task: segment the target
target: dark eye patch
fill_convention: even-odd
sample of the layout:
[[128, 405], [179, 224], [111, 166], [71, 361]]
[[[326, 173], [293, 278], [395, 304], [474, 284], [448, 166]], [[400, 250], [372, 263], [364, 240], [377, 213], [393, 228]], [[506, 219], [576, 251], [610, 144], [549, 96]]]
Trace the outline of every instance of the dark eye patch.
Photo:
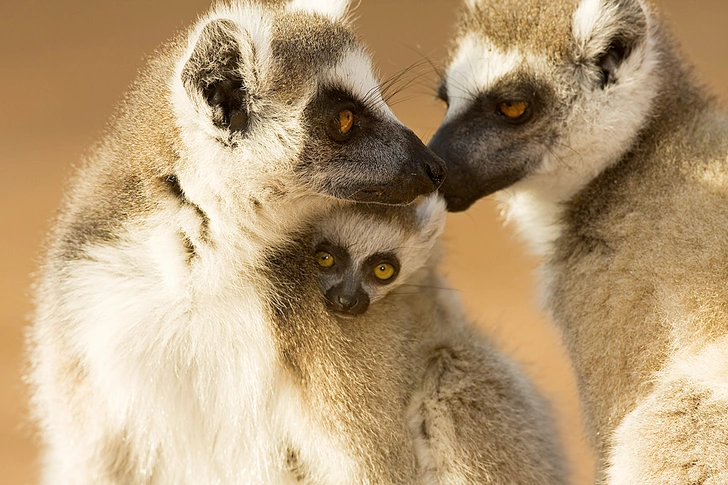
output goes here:
[[[351, 94], [342, 89], [336, 88], [325, 88], [320, 90], [307, 109], [308, 117], [312, 122], [318, 125], [323, 133], [331, 140], [339, 144], [343, 144], [355, 137], [358, 132], [371, 124], [373, 118], [370, 114], [370, 110], [367, 106], [365, 101], [359, 100]], [[342, 113], [350, 113], [353, 119], [349, 128], [342, 130]]]
[[[375, 253], [366, 259], [362, 266], [362, 270], [367, 276], [369, 280], [378, 285], [385, 285], [393, 282], [397, 277], [401, 268], [399, 260], [394, 253]], [[390, 264], [394, 269], [394, 273], [392, 276], [385, 280], [378, 279], [374, 274], [374, 269], [383, 264]]]
[[351, 259], [347, 250], [341, 246], [325, 241], [317, 245], [312, 253], [315, 258], [318, 253], [323, 251], [332, 255], [335, 261], [334, 265], [328, 267], [324, 267], [318, 264], [315, 266], [322, 272], [339, 272], [344, 271], [351, 266]]

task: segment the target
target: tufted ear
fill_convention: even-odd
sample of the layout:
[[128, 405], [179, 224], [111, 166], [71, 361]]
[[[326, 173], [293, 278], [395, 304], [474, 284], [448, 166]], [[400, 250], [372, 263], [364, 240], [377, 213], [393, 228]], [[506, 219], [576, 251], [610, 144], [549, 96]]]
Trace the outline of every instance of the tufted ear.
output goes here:
[[292, 10], [304, 11], [311, 13], [317, 13], [328, 17], [335, 21], [343, 20], [349, 8], [349, 0], [291, 0], [288, 7]]
[[598, 72], [598, 84], [602, 89], [618, 80], [618, 69], [647, 38], [648, 30], [648, 14], [641, 0], [582, 0], [575, 13], [573, 21], [574, 59], [578, 65], [587, 65], [595, 67]]
[[243, 77], [243, 55], [239, 41], [241, 37], [239, 28], [232, 20], [216, 19], [209, 22], [202, 28], [192, 51], [181, 72], [182, 81], [186, 92], [193, 104], [200, 113], [209, 117], [215, 126], [235, 132], [244, 132], [248, 125], [247, 94]]
[[442, 233], [445, 227], [447, 213], [446, 204], [443, 198], [436, 192], [424, 198], [419, 204], [416, 210], [417, 222], [419, 229], [420, 238], [423, 246], [432, 246]]

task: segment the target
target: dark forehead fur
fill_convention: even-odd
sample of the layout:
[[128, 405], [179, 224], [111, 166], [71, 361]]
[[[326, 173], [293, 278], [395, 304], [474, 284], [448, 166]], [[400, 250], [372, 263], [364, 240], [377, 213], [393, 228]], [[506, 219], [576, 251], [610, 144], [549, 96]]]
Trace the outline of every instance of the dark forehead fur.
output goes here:
[[314, 71], [319, 72], [323, 69], [334, 66], [345, 51], [357, 45], [357, 38], [343, 23], [334, 22], [325, 16], [301, 12], [280, 11], [276, 16], [273, 28], [272, 48], [274, 57], [281, 64], [281, 68], [290, 75], [303, 76], [310, 79]]
[[473, 7], [468, 6], [461, 11], [459, 22], [459, 36], [474, 34], [486, 38], [497, 47], [505, 51], [518, 47], [521, 51], [547, 55], [565, 55], [570, 44], [573, 16], [579, 4], [578, 0], [478, 0]]

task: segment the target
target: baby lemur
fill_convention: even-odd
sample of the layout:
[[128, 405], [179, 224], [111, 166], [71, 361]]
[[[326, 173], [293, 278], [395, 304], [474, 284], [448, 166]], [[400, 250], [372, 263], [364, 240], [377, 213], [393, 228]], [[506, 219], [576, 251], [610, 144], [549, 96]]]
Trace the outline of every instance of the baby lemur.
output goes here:
[[29, 333], [33, 409], [44, 446], [42, 483], [85, 484], [176, 484], [289, 483], [302, 480], [318, 484], [367, 483], [413, 483], [416, 472], [411, 436], [401, 408], [403, 382], [392, 380], [383, 352], [395, 352], [396, 339], [365, 355], [348, 340], [321, 304], [286, 319], [281, 312], [295, 304], [281, 294], [292, 283], [273, 272], [272, 259], [314, 215], [346, 200], [402, 204], [435, 190], [444, 178], [444, 164], [396, 119], [383, 101], [369, 59], [345, 18], [345, 0], [295, 0], [263, 4], [250, 1], [218, 4], [191, 27], [161, 47], [131, 87], [107, 131], [73, 179], [56, 220], [36, 290], [36, 319]]
[[[389, 416], [405, 416], [413, 443], [405, 444], [415, 452], [418, 484], [567, 484], [562, 452], [546, 404], [520, 370], [470, 326], [462, 314], [460, 303], [438, 272], [439, 251], [434, 247], [445, 223], [445, 206], [440, 196], [429, 196], [415, 206], [391, 207], [356, 204], [338, 207], [324, 213], [314, 224], [303, 246], [309, 256], [289, 256], [287, 264], [277, 259], [274, 268], [287, 268], [282, 279], [306, 291], [297, 297], [291, 294], [279, 299], [296, 302], [288, 315], [301, 315], [317, 301], [328, 309], [329, 318], [319, 314], [316, 321], [301, 316], [301, 326], [321, 328], [336, 322], [330, 331], [352, 342], [347, 352], [356, 352], [356, 358], [348, 360], [332, 355], [339, 373], [356, 375], [373, 365], [368, 399], [394, 399], [400, 408], [391, 407]], [[306, 262], [320, 286], [308, 282], [300, 261]]]
[[674, 41], [649, 3], [641, 0], [467, 0], [460, 18], [458, 35], [440, 93], [449, 103], [448, 115], [429, 146], [447, 162], [450, 176], [442, 189], [450, 210], [465, 210], [479, 198], [499, 190], [507, 214], [543, 259], [542, 277], [546, 304], [561, 329], [574, 364], [588, 428], [599, 456], [600, 484], [728, 484], [728, 117], [713, 97], [697, 82], [677, 51]]

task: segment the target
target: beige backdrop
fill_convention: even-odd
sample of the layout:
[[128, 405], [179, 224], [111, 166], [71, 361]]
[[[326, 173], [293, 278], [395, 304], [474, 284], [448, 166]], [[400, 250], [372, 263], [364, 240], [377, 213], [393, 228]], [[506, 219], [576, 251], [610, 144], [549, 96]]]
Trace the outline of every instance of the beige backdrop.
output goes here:
[[[31, 310], [28, 294], [41, 240], [60, 197], [63, 180], [86, 147], [97, 136], [114, 105], [143, 62], [143, 57], [208, 6], [208, 0], [131, 0], [123, 2], [108, 0], [0, 0], [0, 255], [0, 484], [34, 483], [37, 479], [36, 451], [31, 429], [25, 419], [26, 397], [22, 382], [22, 329]], [[502, 228], [494, 202], [485, 199], [467, 213], [450, 217], [445, 239], [448, 247], [446, 269], [455, 288], [459, 289], [473, 319], [522, 363], [555, 404], [561, 429], [572, 463], [574, 484], [589, 483], [593, 461], [582, 434], [572, 375], [555, 330], [536, 308], [532, 277], [537, 261], [527, 256], [509, 228]], [[358, 30], [370, 47], [384, 79], [411, 64], [418, 64], [407, 77], [413, 84], [395, 98], [394, 111], [423, 138], [430, 138], [442, 117], [444, 108], [434, 100], [434, 78], [426, 60], [438, 64], [444, 56], [444, 45], [453, 25], [455, 0], [362, 0], [356, 11]], [[728, 3], [723, 0], [658, 0], [658, 4], [669, 14], [690, 58], [723, 99], [728, 99]]]

